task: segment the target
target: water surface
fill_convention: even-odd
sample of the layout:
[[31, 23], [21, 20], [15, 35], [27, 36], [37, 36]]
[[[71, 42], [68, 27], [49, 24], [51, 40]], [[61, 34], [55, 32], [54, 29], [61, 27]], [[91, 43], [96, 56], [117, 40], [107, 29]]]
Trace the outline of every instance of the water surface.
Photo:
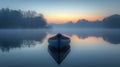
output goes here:
[[[7, 30], [0, 30], [0, 67], [42, 67], [49, 67], [47, 66], [54, 67], [67, 67], [67, 66], [71, 67], [75, 66], [80, 67], [120, 67], [120, 31], [119, 29], [113, 30], [115, 29], [110, 30], [106, 29], [95, 29], [91, 30], [87, 29], [79, 30], [72, 30], [68, 31], [67, 29], [65, 30], [53, 30], [49, 31], [45, 30]], [[68, 37], [71, 39], [71, 44], [70, 42], [71, 49], [69, 53], [59, 66], [56, 62], [50, 54], [48, 50], [48, 44], [47, 40], [51, 37], [58, 33], [60, 33], [59, 32]]]

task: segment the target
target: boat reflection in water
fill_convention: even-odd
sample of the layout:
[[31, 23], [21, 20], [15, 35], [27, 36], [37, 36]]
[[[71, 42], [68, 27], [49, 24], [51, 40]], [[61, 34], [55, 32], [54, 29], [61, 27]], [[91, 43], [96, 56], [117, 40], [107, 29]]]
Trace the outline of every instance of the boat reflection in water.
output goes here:
[[49, 41], [48, 51], [50, 54], [59, 65], [66, 57], [70, 51], [70, 39], [69, 38], [64, 36], [61, 34], [57, 34], [56, 36], [49, 38], [48, 43]]

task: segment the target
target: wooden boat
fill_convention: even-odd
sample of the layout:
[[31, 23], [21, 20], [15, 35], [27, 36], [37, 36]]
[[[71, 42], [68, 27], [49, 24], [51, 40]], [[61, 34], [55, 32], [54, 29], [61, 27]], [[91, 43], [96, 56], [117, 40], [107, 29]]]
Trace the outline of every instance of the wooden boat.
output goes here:
[[49, 44], [49, 48], [55, 49], [58, 50], [62, 50], [70, 47], [70, 39], [67, 37], [66, 37], [59, 33], [60, 34], [58, 34], [53, 37], [49, 38], [48, 42]]

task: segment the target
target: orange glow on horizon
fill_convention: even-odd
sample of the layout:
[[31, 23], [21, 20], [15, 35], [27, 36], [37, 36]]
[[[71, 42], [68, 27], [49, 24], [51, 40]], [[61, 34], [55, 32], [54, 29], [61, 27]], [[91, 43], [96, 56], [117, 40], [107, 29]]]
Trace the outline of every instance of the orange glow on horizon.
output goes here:
[[70, 21], [75, 22], [79, 21], [78, 20], [78, 17], [73, 17], [61, 16], [52, 17], [54, 16], [49, 16], [47, 17], [46, 18], [48, 23], [59, 23], [57, 24], [62, 23], [66, 23]]
[[79, 20], [81, 19], [85, 19], [89, 21], [91, 21], [102, 20], [104, 18], [102, 16], [96, 17], [76, 17], [78, 16], [72, 17], [65, 17], [67, 16], [63, 17], [62, 16], [60, 17], [59, 17], [55, 16], [57, 17], [48, 16], [46, 17], [45, 17], [48, 23], [55, 23], [59, 24], [66, 23], [70, 21], [73, 21], [71, 22], [75, 23]]

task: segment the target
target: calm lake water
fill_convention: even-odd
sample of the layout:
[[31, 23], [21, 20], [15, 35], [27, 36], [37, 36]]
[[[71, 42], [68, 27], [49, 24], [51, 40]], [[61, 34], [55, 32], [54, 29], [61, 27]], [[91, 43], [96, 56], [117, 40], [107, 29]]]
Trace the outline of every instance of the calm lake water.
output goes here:
[[[77, 30], [69, 29], [70, 30], [64, 29], [65, 30], [60, 29], [60, 30], [20, 30], [0, 30], [0, 67], [49, 67], [47, 66], [52, 67], [120, 67], [120, 30], [118, 29], [114, 29], [110, 30], [106, 29], [102, 30], [103, 29], [90, 29], [92, 30], [86, 29], [81, 29]], [[53, 58], [48, 49], [48, 38], [52, 37], [53, 36], [59, 32], [68, 37], [72, 40], [71, 41], [70, 45], [71, 47], [69, 52], [61, 64], [57, 64], [55, 60]]]

